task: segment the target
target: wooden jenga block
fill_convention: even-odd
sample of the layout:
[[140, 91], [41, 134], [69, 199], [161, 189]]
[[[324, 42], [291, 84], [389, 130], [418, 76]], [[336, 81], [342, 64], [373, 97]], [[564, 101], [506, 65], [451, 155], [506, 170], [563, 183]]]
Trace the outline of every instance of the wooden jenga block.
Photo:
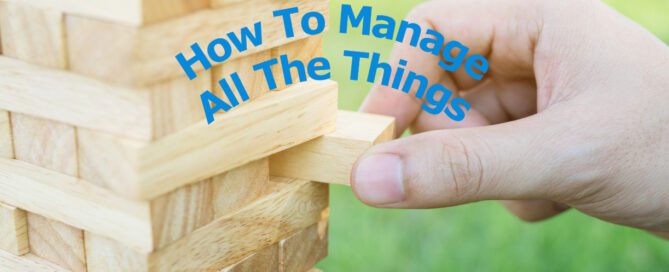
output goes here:
[[28, 240], [28, 236], [26, 212], [15, 207], [0, 203], [0, 251], [5, 251], [18, 256], [26, 254], [30, 251]]
[[307, 271], [327, 256], [328, 252], [327, 225], [327, 220], [313, 225], [305, 229], [300, 231], [279, 243], [280, 247], [281, 272], [303, 272]]
[[[124, 146], [128, 141], [119, 141], [107, 134], [83, 129], [78, 130], [81, 168], [95, 168], [83, 165], [88, 161], [96, 161], [83, 156], [89, 155], [94, 156], [101, 150], [119, 149], [121, 154], [129, 154], [130, 159], [102, 160], [105, 164], [96, 168], [106, 167], [131, 171], [127, 174], [117, 172], [120, 176], [133, 178], [125, 181], [128, 185], [113, 189], [120, 194], [134, 198], [151, 199], [185, 185], [211, 177], [315, 138], [335, 130], [337, 99], [337, 84], [331, 81], [310, 81], [264, 97], [226, 113], [216, 115], [216, 121], [210, 125], [203, 121], [184, 130], [154, 142], [144, 144], [138, 148], [135, 143]], [[110, 184], [118, 181], [114, 180], [102, 182]], [[99, 156], [108, 156], [108, 153], [102, 152]]]
[[13, 143], [13, 136], [11, 130], [11, 125], [9, 112], [0, 109], [0, 158], [7, 158], [9, 159], [14, 158]]
[[291, 177], [329, 183], [350, 184], [350, 171], [357, 158], [372, 146], [384, 141], [391, 140], [393, 136], [394, 124], [393, 118], [369, 114], [340, 111], [337, 118], [337, 131], [272, 156], [270, 162], [271, 174], [275, 176]]
[[[256, 99], [269, 92], [269, 89], [265, 79], [258, 70], [258, 72], [253, 70], [253, 65], [266, 61], [272, 58], [272, 50], [266, 50], [244, 57], [231, 60], [222, 65], [217, 66], [212, 68], [212, 78], [216, 80], [225, 79], [229, 81], [229, 75], [236, 72], [239, 76], [241, 81], [245, 83], [246, 90], [251, 101]], [[225, 97], [218, 82], [213, 82], [213, 93], [220, 97]], [[242, 101], [240, 97], [237, 97], [238, 101]]]
[[66, 223], [76, 228], [93, 232], [119, 241], [140, 252], [150, 252], [153, 248], [148, 203], [129, 200], [118, 196], [93, 184], [79, 180], [73, 177], [32, 165], [18, 160], [0, 159], [0, 189], [0, 198], [5, 203], [22, 209], [57, 221]]
[[[306, 64], [314, 58], [323, 56], [322, 45], [323, 35], [318, 36], [315, 36], [305, 39], [293, 42], [283, 46], [272, 49], [272, 54], [274, 58], [280, 58], [281, 55], [286, 55], [289, 61], [298, 60]], [[297, 69], [290, 69], [292, 81], [292, 84], [288, 84], [284, 78], [282, 66], [276, 65], [273, 68], [273, 73], [277, 82], [279, 91], [289, 86], [300, 82]]]
[[36, 256], [32, 254], [28, 254], [20, 257], [0, 250], [0, 271], [33, 271], [64, 272], [68, 271], [57, 265]]
[[270, 192], [269, 183], [269, 159], [263, 158], [215, 177], [212, 179], [214, 202], [214, 217], [219, 218], [230, 215], [245, 206]]
[[279, 245], [275, 243], [274, 245], [267, 247], [237, 263], [231, 266], [225, 268], [220, 271], [222, 272], [244, 272], [267, 271], [280, 271], [279, 252]]
[[103, 271], [131, 271], [135, 272], [148, 271], [148, 263], [142, 254], [137, 253], [133, 250], [114, 240], [103, 237], [89, 232], [85, 232], [85, 242], [88, 271], [92, 272]]
[[[53, 121], [46, 120], [21, 114], [12, 114], [12, 120], [14, 139], [14, 147], [16, 155], [16, 159], [71, 176], [78, 176], [77, 160], [76, 139], [74, 127]], [[83, 243], [83, 232], [64, 223], [48, 219], [36, 214], [28, 213], [28, 221], [31, 252], [36, 255], [73, 271], [85, 271], [85, 263]]]
[[83, 15], [90, 17], [114, 21], [118, 23], [134, 25], [148, 24], [183, 15], [209, 6], [209, 0], [118, 0], [114, 1], [102, 0], [32, 0], [28, 1], [22, 0], [2, 0], [9, 2], [29, 3], [43, 9], [50, 9], [61, 10], [65, 13]]
[[0, 30], [3, 36], [2, 41], [3, 54], [24, 61], [44, 66], [63, 69], [67, 67], [67, 53], [65, 41], [64, 21], [63, 15], [60, 11], [47, 9], [42, 9], [31, 5], [25, 1], [18, 2], [0, 2]]
[[200, 94], [206, 90], [211, 90], [212, 82], [211, 71], [203, 71], [199, 73], [197, 78], [190, 80], [186, 77], [177, 77], [166, 82], [154, 85], [148, 88], [150, 93], [153, 131], [153, 139], [157, 139], [183, 129], [205, 119]]
[[[235, 5], [222, 9], [207, 9], [168, 21], [141, 27], [125, 26], [81, 16], [66, 16], [68, 50], [72, 53], [69, 60], [72, 71], [124, 85], [145, 86], [176, 77], [185, 77], [183, 70], [175, 59], [175, 55], [182, 51], [188, 59], [193, 53], [189, 46], [196, 42], [205, 48], [213, 40], [231, 31], [239, 32], [241, 26], [250, 26], [259, 21], [262, 22], [263, 44], [257, 47], [250, 47], [242, 53], [234, 52], [229, 60], [267, 50], [309, 36], [300, 29], [296, 29], [295, 37], [290, 39], [286, 38], [282, 19], [273, 17], [272, 12], [279, 9], [298, 6], [301, 14], [312, 11], [318, 11], [327, 15], [329, 3], [325, 0], [306, 1], [300, 0], [277, 1], [273, 0], [264, 0], [251, 8], [247, 5]], [[193, 65], [195, 71], [203, 70], [202, 64]]]
[[83, 239], [83, 232], [80, 230], [59, 222], [45, 218], [39, 215], [33, 213], [29, 213], [28, 218], [30, 249], [32, 253], [71, 271], [86, 271], [86, 263]]
[[137, 91], [110, 85], [68, 72], [44, 68], [35, 65], [31, 65], [5, 57], [0, 57], [0, 108], [15, 113], [20, 113], [62, 122], [75, 126], [101, 130], [138, 139], [148, 140], [152, 138], [150, 106], [148, 92]]
[[12, 113], [11, 118], [15, 155], [16, 159], [23, 161], [45, 168], [73, 176], [77, 176], [78, 170], [75, 129], [74, 127], [58, 122], [51, 121], [22, 114]]

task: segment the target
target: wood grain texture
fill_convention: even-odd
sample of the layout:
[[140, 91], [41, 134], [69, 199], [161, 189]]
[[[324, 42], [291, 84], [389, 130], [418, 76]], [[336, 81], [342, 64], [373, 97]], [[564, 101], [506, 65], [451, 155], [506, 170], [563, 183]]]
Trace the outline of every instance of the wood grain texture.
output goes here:
[[[78, 176], [76, 133], [74, 127], [57, 122], [15, 113], [11, 115], [12, 119], [14, 139], [14, 146], [16, 159], [70, 176]], [[83, 238], [83, 232], [64, 223], [45, 218], [36, 214], [28, 213], [28, 229], [31, 252], [36, 255], [65, 268], [76, 272], [85, 271], [85, 264]]]
[[269, 183], [269, 159], [263, 158], [232, 170], [212, 178], [214, 217], [219, 218], [230, 215], [245, 206], [270, 192]]
[[0, 158], [5, 158], [10, 159], [14, 158], [13, 139], [10, 116], [9, 112], [0, 109]]
[[67, 68], [67, 53], [63, 14], [59, 11], [39, 8], [28, 4], [24, 1], [20, 2], [0, 2], [0, 30], [3, 36], [2, 41], [3, 54], [27, 62], [53, 68], [58, 68], [62, 69]]
[[200, 94], [206, 90], [211, 90], [212, 84], [211, 71], [201, 71], [196, 79], [190, 80], [185, 77], [179, 77], [148, 87], [151, 99], [151, 106], [153, 133], [153, 139], [157, 139], [173, 133], [185, 128], [205, 119], [204, 112], [200, 98]]
[[0, 199], [7, 204], [65, 223], [79, 229], [87, 230], [104, 236], [113, 238], [141, 252], [148, 252], [153, 249], [149, 214], [149, 208], [147, 203], [128, 200], [117, 196], [109, 191], [67, 175], [35, 166], [16, 160], [0, 159]]
[[148, 92], [127, 89], [109, 85], [105, 83], [68, 72], [45, 68], [28, 64], [0, 55], [0, 108], [14, 113], [20, 113], [57, 121], [77, 126], [105, 131], [138, 139], [152, 139], [150, 107]]
[[213, 195], [213, 187], [212, 182], [210, 179], [187, 185], [151, 201], [151, 216], [152, 220], [154, 244], [156, 249], [162, 248], [189, 234], [199, 228], [211, 222], [214, 218]]
[[[229, 82], [231, 82], [230, 75], [236, 72], [245, 86], [247, 92], [251, 101], [256, 99], [269, 92], [269, 89], [265, 79], [261, 72], [257, 72], [253, 70], [253, 66], [259, 63], [272, 59], [272, 50], [266, 50], [243, 57], [238, 58], [228, 61], [221, 65], [216, 66], [212, 68], [212, 92], [227, 102], [230, 102], [225, 96], [218, 82], [220, 79], [225, 79]], [[240, 97], [237, 97], [238, 101], [242, 101]]]
[[391, 140], [393, 136], [394, 122], [393, 118], [383, 116], [343, 111], [339, 111], [337, 121], [337, 131], [272, 156], [270, 160], [271, 175], [304, 179], [327, 183], [350, 184], [350, 171], [357, 158], [372, 146], [384, 141]]
[[32, 254], [28, 254], [23, 256], [17, 256], [10, 253], [6, 252], [0, 250], [0, 271], [29, 271], [52, 272], [67, 272], [67, 270], [62, 268], [57, 265], [36, 256]]
[[267, 247], [237, 263], [233, 265], [220, 270], [222, 272], [245, 272], [268, 271], [280, 271], [279, 252], [279, 244], [274, 244], [274, 245]]
[[[298, 60], [302, 62], [306, 65], [314, 58], [319, 57], [323, 55], [322, 44], [323, 46], [323, 38], [323, 35], [314, 36], [304, 39], [292, 42], [283, 46], [277, 47], [272, 49], [272, 57], [278, 59], [281, 55], [286, 55], [289, 61], [293, 61]], [[281, 90], [292, 85], [300, 82], [297, 69], [290, 69], [291, 75], [291, 79], [293, 80], [293, 84], [287, 84], [283, 74], [283, 69], [279, 65], [275, 65], [272, 70], [278, 85], [278, 90]], [[307, 78], [308, 76], [308, 71], [304, 70], [307, 72]]]
[[26, 212], [15, 207], [0, 203], [0, 251], [5, 251], [18, 256], [26, 254], [31, 251], [30, 250], [28, 239], [28, 229]]
[[283, 240], [279, 243], [280, 247], [280, 259], [281, 265], [280, 272], [304, 272], [315, 266], [318, 262], [326, 257], [328, 253], [327, 221], [323, 221], [307, 228], [299, 231], [288, 238]]
[[[206, 9], [176, 19], [141, 27], [125, 26], [80, 16], [67, 16], [66, 21], [68, 50], [77, 54], [69, 57], [71, 70], [90, 76], [126, 85], [143, 86], [173, 78], [186, 76], [174, 56], [182, 51], [186, 57], [192, 56], [191, 44], [198, 42], [205, 51], [209, 42], [231, 31], [238, 33], [241, 27], [251, 26], [258, 21], [263, 22], [263, 44], [258, 47], [251, 47], [241, 54], [235, 49], [229, 60], [267, 50], [308, 36], [298, 28], [293, 39], [286, 39], [282, 18], [273, 18], [272, 12], [278, 9], [297, 6], [302, 14], [311, 11], [318, 11], [328, 15], [328, 0], [293, 0], [283, 1], [267, 0], [255, 5], [234, 5], [224, 9]], [[205, 69], [198, 64], [193, 66], [196, 71]]]
[[278, 242], [289, 234], [318, 222], [321, 218], [321, 214], [328, 204], [328, 189], [327, 185], [298, 180], [288, 181], [284, 180], [276, 192], [271, 193], [232, 215], [219, 219], [200, 229], [171, 245], [151, 255], [150, 271], [179, 270], [206, 270], [221, 269], [236, 263], [253, 253]]
[[53, 220], [48, 219], [39, 215], [32, 213], [28, 213], [28, 234], [31, 253], [71, 271], [78, 272], [86, 271], [86, 265], [83, 235], [83, 231]]
[[[82, 173], [86, 179], [98, 179], [101, 184], [110, 184], [123, 183], [123, 186], [106, 186], [116, 192], [127, 197], [142, 199], [152, 199], [186, 185], [212, 177], [248, 163], [284, 150], [335, 130], [337, 110], [337, 84], [332, 81], [309, 81], [240, 106], [227, 113], [216, 114], [216, 121], [210, 125], [203, 121], [183, 130], [154, 142], [144, 143], [121, 138], [90, 130], [80, 129], [78, 134], [80, 150], [90, 146], [90, 152], [80, 151]], [[83, 169], [101, 169], [89, 177]], [[94, 167], [86, 166], [86, 161], [96, 163]], [[120, 181], [115, 175], [119, 175], [124, 178]], [[104, 170], [109, 174], [102, 174]]]
[[137, 272], [148, 271], [148, 262], [144, 255], [140, 254], [128, 247], [121, 244], [114, 240], [103, 237], [90, 232], [85, 232], [85, 240], [87, 264], [88, 271], [93, 272], [112, 271], [128, 271]]
[[15, 157], [18, 160], [24, 161], [34, 165], [72, 176], [77, 176], [78, 172], [76, 136], [75, 128], [71, 126], [58, 122], [29, 116], [24, 114], [12, 113], [11, 117]]
[[84, 15], [88, 17], [103, 19], [125, 24], [136, 25], [149, 24], [180, 16], [205, 8], [209, 6], [208, 0], [116, 0], [112, 1], [104, 0], [32, 0], [28, 1], [22, 0], [2, 0], [9, 2], [29, 3], [43, 9], [50, 9], [59, 10], [69, 14]]

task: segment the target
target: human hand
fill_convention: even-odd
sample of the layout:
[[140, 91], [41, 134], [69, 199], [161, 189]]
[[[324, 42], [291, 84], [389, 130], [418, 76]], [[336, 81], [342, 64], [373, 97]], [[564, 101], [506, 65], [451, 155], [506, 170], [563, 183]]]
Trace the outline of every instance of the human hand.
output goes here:
[[389, 115], [397, 119], [397, 137], [408, 128], [418, 134], [376, 146], [360, 158], [353, 169], [352, 186], [357, 196], [368, 205], [387, 208], [422, 208], [445, 207], [483, 200], [504, 200], [507, 207], [521, 218], [532, 221], [547, 218], [571, 207], [603, 220], [657, 232], [669, 232], [669, 83], [669, 47], [648, 32], [599, 1], [566, 0], [556, 1], [477, 0], [473, 1], [444, 0], [427, 2], [413, 10], [407, 19], [437, 31], [469, 47], [471, 54], [481, 54], [490, 61], [490, 71], [484, 80], [476, 81], [461, 71], [447, 73], [438, 66], [438, 58], [407, 45], [397, 43], [389, 62], [395, 64], [401, 59], [410, 60], [407, 69], [426, 76], [432, 83], [441, 82], [473, 105], [464, 121], [455, 122], [442, 115], [433, 115], [421, 111], [421, 102], [410, 95], [378, 85], [373, 88], [361, 109], [366, 112]]

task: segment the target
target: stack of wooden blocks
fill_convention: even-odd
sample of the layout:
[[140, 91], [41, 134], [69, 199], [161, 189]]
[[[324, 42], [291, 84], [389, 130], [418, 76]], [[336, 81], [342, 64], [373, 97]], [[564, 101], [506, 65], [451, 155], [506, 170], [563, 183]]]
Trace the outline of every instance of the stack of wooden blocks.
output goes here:
[[[337, 111], [337, 85], [330, 81], [306, 81], [269, 93], [262, 75], [251, 70], [252, 65], [286, 53], [292, 59], [308, 60], [321, 54], [322, 37], [297, 33], [294, 39], [285, 39], [282, 21], [272, 17], [272, 11], [297, 5], [301, 12], [318, 11], [327, 14], [328, 0], [0, 0], [0, 252], [0, 271], [308, 271], [327, 254], [328, 183], [348, 183], [350, 168], [357, 157], [374, 144], [392, 137], [393, 123], [391, 118]], [[197, 79], [189, 81], [174, 58], [178, 52], [187, 52], [193, 42], [205, 42], [258, 21], [263, 21], [264, 44], [211, 69], [199, 71]], [[205, 122], [199, 94], [208, 89], [222, 97], [217, 80], [238, 71], [253, 99], [227, 113], [220, 113], [211, 126]]]

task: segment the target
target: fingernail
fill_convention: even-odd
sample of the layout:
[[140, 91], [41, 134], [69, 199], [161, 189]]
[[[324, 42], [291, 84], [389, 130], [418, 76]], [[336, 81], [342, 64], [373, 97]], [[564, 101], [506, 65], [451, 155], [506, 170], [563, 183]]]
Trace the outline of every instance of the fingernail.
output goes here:
[[353, 185], [357, 195], [363, 202], [373, 205], [383, 205], [397, 203], [403, 201], [405, 197], [404, 192], [402, 164], [401, 159], [394, 155], [384, 154], [382, 155], [373, 155], [363, 158], [358, 164], [353, 177]]

